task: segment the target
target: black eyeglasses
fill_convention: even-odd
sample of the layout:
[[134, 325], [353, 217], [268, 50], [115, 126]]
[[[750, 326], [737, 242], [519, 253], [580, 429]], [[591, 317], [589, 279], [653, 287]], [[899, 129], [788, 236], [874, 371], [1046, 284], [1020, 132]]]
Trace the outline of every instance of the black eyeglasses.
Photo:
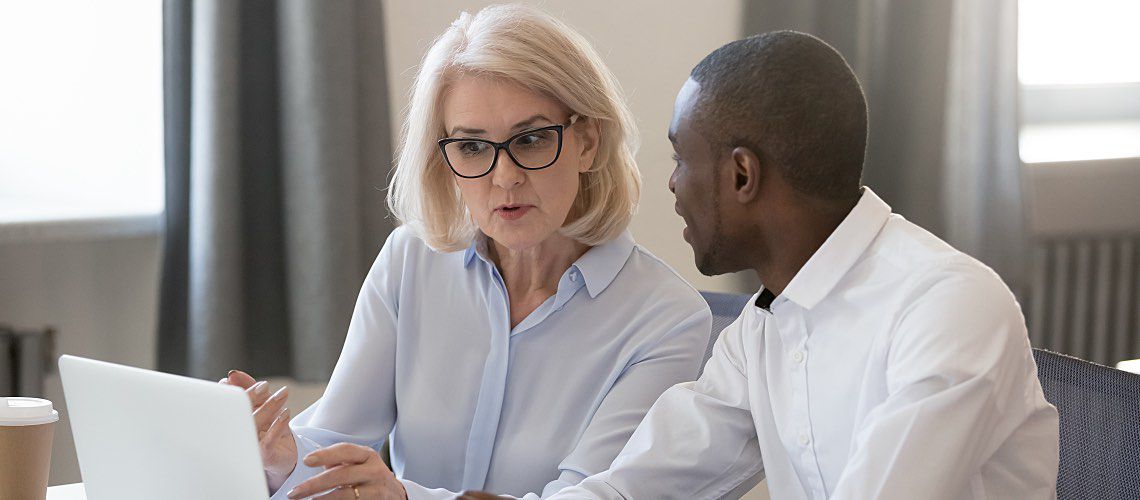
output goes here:
[[564, 129], [573, 125], [580, 116], [576, 114], [571, 116], [568, 123], [564, 125], [554, 125], [525, 131], [515, 135], [503, 142], [498, 142], [475, 138], [447, 138], [439, 140], [438, 144], [445, 160], [455, 175], [464, 178], [479, 178], [491, 172], [496, 165], [500, 150], [505, 150], [513, 162], [521, 168], [528, 170], [539, 170], [551, 166], [558, 160], [562, 147]]

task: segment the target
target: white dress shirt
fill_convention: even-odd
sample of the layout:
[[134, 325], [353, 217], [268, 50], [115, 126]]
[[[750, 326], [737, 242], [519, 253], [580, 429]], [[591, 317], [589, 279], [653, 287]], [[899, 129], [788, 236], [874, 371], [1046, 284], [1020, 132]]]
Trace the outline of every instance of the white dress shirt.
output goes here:
[[457, 491], [474, 489], [518, 496], [551, 493], [607, 468], [658, 396], [675, 383], [695, 379], [711, 332], [711, 313], [702, 297], [670, 268], [634, 242], [629, 233], [590, 249], [561, 276], [556, 293], [512, 329], [506, 288], [496, 267], [486, 257], [486, 237], [478, 238], [466, 252], [437, 253], [403, 227], [391, 234], [362, 286], [342, 353], [323, 397], [290, 422], [298, 444], [298, 467], [272, 498], [278, 498], [320, 470], [304, 466], [299, 459], [317, 447], [345, 441], [379, 448], [390, 435], [393, 470], [412, 498], [452, 498]]
[[859, 203], [777, 297], [762, 289], [718, 340], [701, 379], [675, 386], [661, 396], [610, 469], [563, 491], [554, 498], [709, 499], [722, 497], [740, 483], [762, 471], [773, 499], [1008, 499], [1054, 499], [1058, 460], [1058, 414], [1043, 396], [1022, 315], [1013, 295], [993, 271], [896, 214], [867, 188]]

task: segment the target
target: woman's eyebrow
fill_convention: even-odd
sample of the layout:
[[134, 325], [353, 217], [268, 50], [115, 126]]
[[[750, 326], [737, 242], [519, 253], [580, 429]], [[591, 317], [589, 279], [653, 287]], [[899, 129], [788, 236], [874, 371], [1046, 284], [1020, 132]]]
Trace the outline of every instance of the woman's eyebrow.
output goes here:
[[485, 134], [487, 131], [480, 129], [476, 129], [459, 126], [455, 126], [451, 131], [449, 135], [455, 136], [458, 133], [470, 134], [472, 135]]
[[547, 122], [553, 123], [553, 121], [541, 114], [537, 114], [515, 124], [512, 130], [519, 130], [524, 129], [530, 127], [540, 120], [544, 120]]
[[[536, 122], [543, 121], [553, 123], [553, 121], [541, 114], [536, 114], [515, 124], [512, 128], [512, 130], [521, 130], [533, 126]], [[454, 136], [459, 133], [476, 135], [481, 134], [485, 134], [487, 130], [471, 128], [463, 126], [457, 126], [452, 128], [450, 135]]]

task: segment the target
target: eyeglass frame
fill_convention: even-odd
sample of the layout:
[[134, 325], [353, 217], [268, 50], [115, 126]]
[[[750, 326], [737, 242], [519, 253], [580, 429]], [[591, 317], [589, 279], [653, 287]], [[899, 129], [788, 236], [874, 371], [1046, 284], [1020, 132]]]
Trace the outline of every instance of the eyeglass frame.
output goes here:
[[[577, 114], [572, 114], [566, 124], [558, 124], [526, 130], [512, 136], [502, 142], [497, 142], [486, 139], [457, 137], [451, 138], [444, 138], [437, 141], [438, 146], [443, 157], [449, 168], [456, 176], [467, 179], [481, 178], [492, 172], [497, 165], [500, 151], [505, 150], [509, 158], [515, 165], [524, 170], [533, 171], [541, 170], [549, 167], [556, 163], [560, 157], [563, 145], [563, 140], [565, 129], [571, 127], [581, 116]], [[515, 140], [525, 135], [547, 130], [556, 130], [558, 134], [558, 142], [557, 149], [554, 159], [544, 166], [538, 167], [528, 167], [521, 164], [510, 150], [509, 144]], [[467, 176], [459, 173], [451, 163], [446, 151], [447, 144], [462, 141], [472, 141], [484, 143], [493, 147], [495, 151], [492, 162], [486, 171], [481, 174], [473, 176]]]

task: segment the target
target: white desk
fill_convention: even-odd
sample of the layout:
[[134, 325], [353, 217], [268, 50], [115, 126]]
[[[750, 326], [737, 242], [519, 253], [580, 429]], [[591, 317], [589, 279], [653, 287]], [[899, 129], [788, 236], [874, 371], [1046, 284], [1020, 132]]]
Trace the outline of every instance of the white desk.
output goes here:
[[49, 487], [46, 496], [47, 500], [86, 500], [85, 490], [82, 483]]
[[1140, 374], [1140, 359], [1136, 359], [1132, 360], [1122, 361], [1116, 364], [1116, 368], [1125, 371], [1133, 373]]

